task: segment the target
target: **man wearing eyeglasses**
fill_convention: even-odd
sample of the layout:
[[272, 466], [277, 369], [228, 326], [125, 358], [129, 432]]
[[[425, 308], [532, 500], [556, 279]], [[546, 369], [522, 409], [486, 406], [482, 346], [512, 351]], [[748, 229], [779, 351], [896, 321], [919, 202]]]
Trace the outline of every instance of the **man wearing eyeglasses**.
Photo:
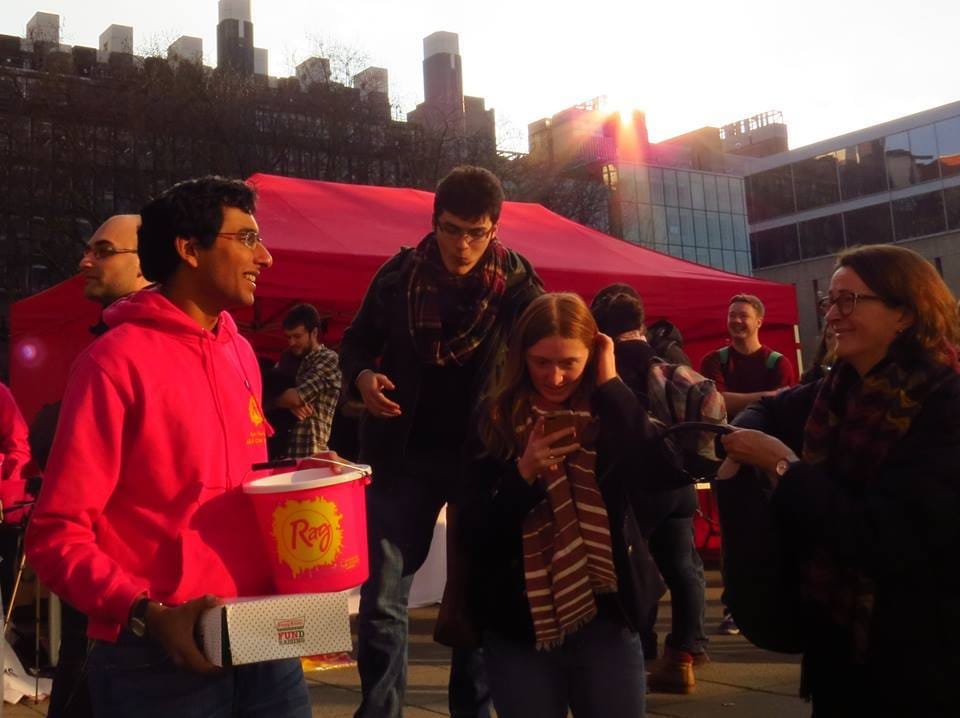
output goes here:
[[[84, 279], [84, 296], [104, 307], [149, 285], [141, 272], [137, 249], [137, 230], [140, 224], [140, 217], [134, 213], [111, 216], [96, 230], [85, 246], [78, 268]], [[51, 718], [66, 716], [81, 718], [92, 715], [83, 670], [87, 654], [86, 617], [67, 603], [62, 601], [60, 651], [55, 672], [48, 713]], [[61, 405], [57, 402], [40, 408], [30, 427], [29, 439], [34, 461], [44, 470], [54, 437]], [[106, 325], [101, 321], [89, 329], [97, 337], [106, 331]]]
[[[358, 659], [363, 697], [356, 718], [397, 718], [403, 712], [408, 628], [407, 605], [414, 573], [425, 560], [440, 509], [456, 490], [460, 448], [466, 439], [468, 423], [488, 378], [500, 363], [511, 328], [528, 303], [543, 291], [540, 281], [526, 259], [506, 248], [497, 237], [503, 194], [498, 178], [484, 168], [457, 167], [439, 183], [435, 194], [432, 229], [414, 249], [403, 249], [381, 268], [369, 286], [361, 308], [345, 333], [340, 352], [344, 383], [362, 399], [367, 411], [361, 421], [361, 459], [373, 466], [374, 480], [367, 494], [370, 577], [361, 590]], [[454, 718], [490, 716], [489, 696], [478, 652], [454, 647], [448, 699]], [[454, 535], [452, 511], [448, 515], [448, 536]]]
[[249, 478], [252, 464], [265, 460], [267, 426], [263, 418], [259, 367], [249, 343], [241, 337], [227, 309], [253, 305], [258, 277], [273, 264], [254, 217], [255, 197], [251, 188], [239, 181], [210, 177], [178, 183], [142, 208], [138, 249], [143, 275], [157, 284], [105, 309], [104, 321], [112, 328], [76, 359], [64, 399], [59, 431], [52, 450], [45, 479], [26, 537], [27, 554], [41, 581], [89, 616], [88, 635], [95, 641], [87, 659], [89, 692], [95, 716], [163, 718], [174, 716], [242, 715], [260, 718], [307, 718], [312, 714], [299, 660], [274, 661], [216, 669], [201, 652], [195, 637], [198, 617], [226, 597], [268, 595], [273, 587], [264, 544], [240, 485]]
[[140, 223], [139, 215], [124, 214], [110, 217], [96, 231], [85, 246], [79, 268], [84, 278], [84, 294], [86, 298], [107, 306], [119, 299], [145, 287], [148, 283], [140, 270], [140, 263], [137, 254], [137, 229]]

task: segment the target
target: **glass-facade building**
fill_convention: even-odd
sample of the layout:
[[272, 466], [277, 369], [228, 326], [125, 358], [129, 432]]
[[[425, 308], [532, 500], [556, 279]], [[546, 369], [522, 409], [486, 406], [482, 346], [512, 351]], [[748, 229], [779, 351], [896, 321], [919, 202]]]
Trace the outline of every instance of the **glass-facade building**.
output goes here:
[[758, 161], [756, 167], [766, 166], [745, 178], [753, 268], [757, 269], [833, 255], [847, 246], [910, 240], [960, 229], [960, 102]]
[[614, 196], [611, 205], [611, 220], [615, 234], [627, 241], [677, 257], [731, 272], [748, 275], [751, 271], [747, 215], [743, 177], [641, 164], [620, 163], [608, 167], [606, 180]]

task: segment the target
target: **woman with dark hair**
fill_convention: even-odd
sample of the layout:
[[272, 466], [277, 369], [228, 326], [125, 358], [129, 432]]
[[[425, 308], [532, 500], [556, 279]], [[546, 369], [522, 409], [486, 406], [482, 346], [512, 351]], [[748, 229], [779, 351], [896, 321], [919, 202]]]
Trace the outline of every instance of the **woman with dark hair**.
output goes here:
[[500, 718], [564, 718], [569, 708], [577, 717], [634, 718], [644, 715], [644, 655], [635, 628], [664, 590], [625, 498], [626, 484], [638, 481], [637, 466], [645, 462], [654, 472], [660, 459], [653, 430], [632, 392], [617, 378], [612, 339], [599, 333], [590, 311], [577, 295], [546, 294], [531, 302], [512, 335], [504, 370], [480, 416], [477, 439], [470, 449], [462, 504], [463, 536], [470, 558], [472, 617], [480, 630], [493, 701]]
[[[707, 641], [704, 631], [705, 579], [703, 564], [694, 544], [693, 518], [698, 508], [696, 485], [688, 482], [678, 488], [635, 492], [634, 506], [641, 529], [648, 538], [651, 551], [671, 593], [671, 631], [665, 639], [663, 656], [650, 673], [649, 686], [653, 692], [691, 693], [695, 686], [694, 665], [709, 661], [705, 649]], [[612, 337], [618, 373], [646, 410], [651, 410], [648, 395], [648, 377], [651, 365], [658, 359], [653, 348], [646, 339], [645, 314], [641, 298], [630, 286], [620, 284], [601, 289], [591, 307], [600, 331]], [[639, 628], [646, 660], [657, 658], [657, 635], [655, 631], [657, 608], [656, 604]], [[637, 474], [647, 473], [647, 466], [637, 466]], [[665, 477], [664, 484], [676, 483], [671, 477]]]
[[[960, 370], [957, 359], [958, 321], [956, 300], [933, 267], [919, 254], [900, 246], [876, 245], [852, 249], [840, 255], [822, 309], [837, 338], [837, 363], [826, 377], [768, 398], [739, 416], [736, 423], [745, 428], [723, 438], [728, 458], [717, 486], [724, 540], [726, 597], [745, 635], [759, 643], [803, 654], [802, 693], [813, 701], [813, 716], [943, 716], [956, 714], [955, 684], [960, 671], [960, 579], [955, 552], [960, 544]], [[769, 477], [770, 503], [758, 502], [754, 480], [738, 474], [739, 465], [755, 466]]]

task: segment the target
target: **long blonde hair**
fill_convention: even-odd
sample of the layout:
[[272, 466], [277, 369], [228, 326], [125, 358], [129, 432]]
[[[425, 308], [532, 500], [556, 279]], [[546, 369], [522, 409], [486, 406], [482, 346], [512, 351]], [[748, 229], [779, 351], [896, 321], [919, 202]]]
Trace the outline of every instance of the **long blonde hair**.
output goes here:
[[576, 404], [590, 397], [596, 385], [594, 342], [598, 329], [594, 319], [582, 298], [572, 293], [547, 293], [534, 300], [521, 316], [510, 338], [506, 360], [500, 375], [486, 399], [480, 415], [479, 433], [487, 454], [505, 459], [521, 454], [524, 447], [520, 446], [516, 428], [525, 422], [531, 411], [531, 398], [535, 391], [527, 369], [526, 356], [529, 349], [543, 339], [556, 336], [582, 341], [590, 353], [579, 385], [570, 400]]

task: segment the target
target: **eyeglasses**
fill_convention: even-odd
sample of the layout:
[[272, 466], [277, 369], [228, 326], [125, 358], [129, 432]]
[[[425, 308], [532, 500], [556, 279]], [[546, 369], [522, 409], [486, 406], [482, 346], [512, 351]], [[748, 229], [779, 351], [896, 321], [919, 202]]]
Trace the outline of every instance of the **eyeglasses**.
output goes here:
[[466, 236], [468, 243], [474, 243], [482, 241], [488, 237], [495, 227], [484, 228], [480, 227], [468, 228], [463, 228], [457, 225], [445, 221], [436, 223], [438, 231], [449, 237], [456, 239]]
[[841, 317], [846, 317], [853, 313], [859, 301], [884, 301], [880, 296], [846, 291], [840, 292], [834, 297], [826, 296], [821, 297], [817, 302], [818, 310], [823, 317], [828, 313], [831, 307], [836, 306], [837, 310]]
[[263, 239], [258, 231], [250, 229], [245, 229], [229, 233], [221, 232], [216, 236], [225, 236], [237, 239], [239, 241], [250, 250], [255, 251], [258, 245], [263, 246]]
[[92, 246], [86, 245], [83, 250], [83, 258], [93, 257], [98, 260], [102, 260], [117, 254], [130, 253], [136, 253], [138, 249], [119, 249], [108, 244], [99, 244]]

